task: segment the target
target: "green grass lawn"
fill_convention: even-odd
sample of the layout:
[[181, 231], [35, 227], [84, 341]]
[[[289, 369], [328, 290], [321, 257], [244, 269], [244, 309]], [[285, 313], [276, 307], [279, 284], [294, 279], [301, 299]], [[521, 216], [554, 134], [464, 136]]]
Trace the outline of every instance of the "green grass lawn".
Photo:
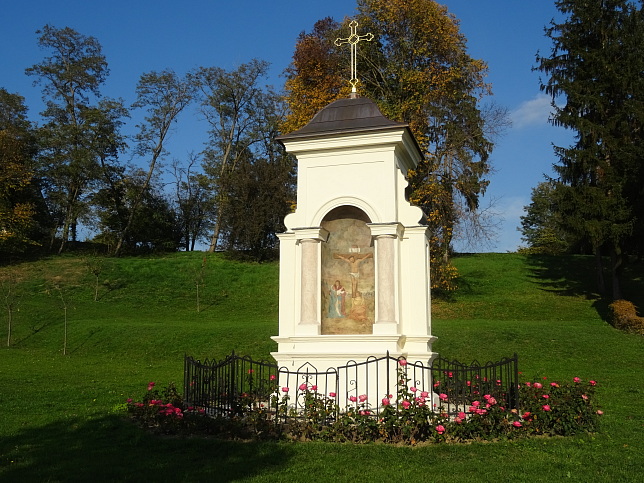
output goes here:
[[[517, 351], [524, 379], [571, 380], [574, 376], [598, 380], [598, 401], [605, 413], [600, 434], [567, 438], [542, 438], [510, 442], [412, 447], [318, 443], [233, 442], [196, 438], [159, 438], [137, 429], [123, 418], [122, 405], [127, 397], [141, 397], [149, 381], [182, 383], [184, 353], [200, 358], [221, 358], [233, 351], [265, 359], [276, 346], [269, 337], [277, 334], [278, 264], [254, 264], [229, 261], [218, 255], [208, 255], [198, 313], [196, 287], [204, 253], [180, 253], [162, 257], [105, 259], [100, 262], [98, 301], [94, 301], [96, 279], [87, 267], [97, 262], [74, 255], [0, 268], [0, 274], [14, 273], [13, 343], [7, 348], [7, 308], [0, 326], [0, 481], [306, 481], [331, 478], [337, 481], [551, 481], [565, 478], [574, 481], [638, 481], [644, 473], [643, 338], [618, 332], [605, 322], [606, 306], [593, 291], [593, 261], [584, 257], [527, 257], [511, 254], [468, 255], [456, 258], [461, 288], [451, 301], [433, 301], [433, 333], [440, 338], [434, 347], [441, 355], [466, 362], [496, 360]], [[627, 274], [626, 294], [640, 307], [644, 306], [644, 283], [641, 266]], [[64, 305], [67, 309], [67, 355], [63, 355]]]

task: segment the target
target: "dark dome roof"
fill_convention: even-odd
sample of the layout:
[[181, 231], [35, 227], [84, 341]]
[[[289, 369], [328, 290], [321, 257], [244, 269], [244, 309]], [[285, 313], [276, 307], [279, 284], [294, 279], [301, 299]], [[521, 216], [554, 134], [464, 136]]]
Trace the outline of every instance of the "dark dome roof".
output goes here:
[[313, 137], [352, 132], [383, 130], [408, 127], [408, 124], [392, 121], [383, 116], [375, 103], [367, 98], [356, 97], [336, 100], [318, 112], [310, 122], [302, 128], [291, 133], [279, 136], [275, 139], [282, 141], [297, 138]]

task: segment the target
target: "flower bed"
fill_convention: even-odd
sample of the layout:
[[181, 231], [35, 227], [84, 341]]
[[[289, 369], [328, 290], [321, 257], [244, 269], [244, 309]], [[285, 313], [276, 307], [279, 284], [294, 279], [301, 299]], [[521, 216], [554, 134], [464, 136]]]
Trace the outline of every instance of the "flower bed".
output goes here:
[[408, 444], [510, 439], [539, 435], [564, 436], [597, 431], [599, 418], [603, 413], [594, 404], [596, 381], [583, 381], [576, 376], [569, 382], [529, 381], [518, 386], [519, 408], [510, 408], [500, 396], [493, 394], [484, 394], [459, 408], [457, 412], [447, 414], [446, 408], [449, 402], [449, 394], [438, 393], [438, 403], [432, 404], [431, 394], [409, 386], [405, 373], [401, 368], [396, 394], [384, 395], [378, 408], [371, 407], [366, 394], [349, 396], [350, 406], [343, 408], [338, 407], [335, 393], [321, 394], [316, 386], [304, 383], [300, 387], [298, 405], [290, 399], [288, 388], [280, 388], [274, 376], [265, 382], [271, 386], [270, 402], [265, 395], [242, 393], [227, 415], [207, 414], [205, 410], [184, 405], [181, 396], [172, 384], [161, 392], [150, 382], [143, 398], [138, 403], [128, 398], [127, 411], [131, 418], [143, 427], [164, 434], [202, 434], [237, 439], [285, 439], [364, 443], [377, 441]]

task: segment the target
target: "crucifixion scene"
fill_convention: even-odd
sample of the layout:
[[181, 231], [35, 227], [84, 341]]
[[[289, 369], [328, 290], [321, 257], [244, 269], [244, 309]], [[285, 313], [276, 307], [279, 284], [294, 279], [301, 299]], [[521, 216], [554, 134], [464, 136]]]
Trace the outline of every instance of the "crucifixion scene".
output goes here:
[[345, 207], [332, 214], [321, 225], [330, 232], [328, 239], [322, 248], [321, 285], [322, 300], [321, 315], [321, 333], [326, 335], [339, 334], [371, 334], [374, 319], [375, 303], [375, 278], [374, 255], [370, 231], [366, 223], [368, 220], [359, 209]]
[[337, 253], [332, 256], [336, 259], [341, 259], [349, 264], [349, 274], [351, 278], [351, 297], [355, 299], [359, 292], [358, 289], [358, 283], [360, 276], [360, 264], [366, 259], [373, 258], [373, 253], [359, 254], [343, 254]]

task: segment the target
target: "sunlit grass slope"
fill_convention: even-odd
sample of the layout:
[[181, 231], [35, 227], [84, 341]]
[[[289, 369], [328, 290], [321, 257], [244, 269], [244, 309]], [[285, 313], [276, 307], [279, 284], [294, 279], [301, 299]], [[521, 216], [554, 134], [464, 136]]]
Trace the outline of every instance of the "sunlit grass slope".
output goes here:
[[[220, 358], [234, 351], [265, 359], [276, 346], [269, 337], [277, 334], [278, 265], [235, 262], [216, 255], [199, 253], [183, 253], [164, 256], [111, 259], [71, 256], [0, 267], [13, 292], [13, 336], [7, 348], [7, 308], [0, 322], [0, 481], [304, 481], [332, 478], [337, 481], [458, 481], [550, 481], [565, 478], [574, 481], [637, 481], [644, 472], [644, 410], [640, 407], [644, 389], [643, 338], [618, 332], [605, 322], [606, 306], [595, 294], [592, 262], [583, 257], [531, 258], [513, 254], [468, 255], [454, 259], [461, 275], [459, 292], [449, 301], [433, 301], [433, 333], [440, 338], [434, 348], [443, 355], [463, 361], [496, 359], [517, 352], [524, 379], [568, 380], [576, 377], [598, 380], [598, 397], [605, 414], [600, 435], [465, 445], [414, 448], [366, 445], [263, 443], [151, 437], [123, 420], [119, 407], [127, 397], [140, 397], [149, 381], [182, 383], [183, 355]], [[628, 275], [627, 295], [641, 307], [644, 303], [643, 267], [635, 267]], [[67, 315], [67, 345], [63, 356], [65, 308]], [[199, 286], [199, 308], [197, 312], [197, 282]]]

